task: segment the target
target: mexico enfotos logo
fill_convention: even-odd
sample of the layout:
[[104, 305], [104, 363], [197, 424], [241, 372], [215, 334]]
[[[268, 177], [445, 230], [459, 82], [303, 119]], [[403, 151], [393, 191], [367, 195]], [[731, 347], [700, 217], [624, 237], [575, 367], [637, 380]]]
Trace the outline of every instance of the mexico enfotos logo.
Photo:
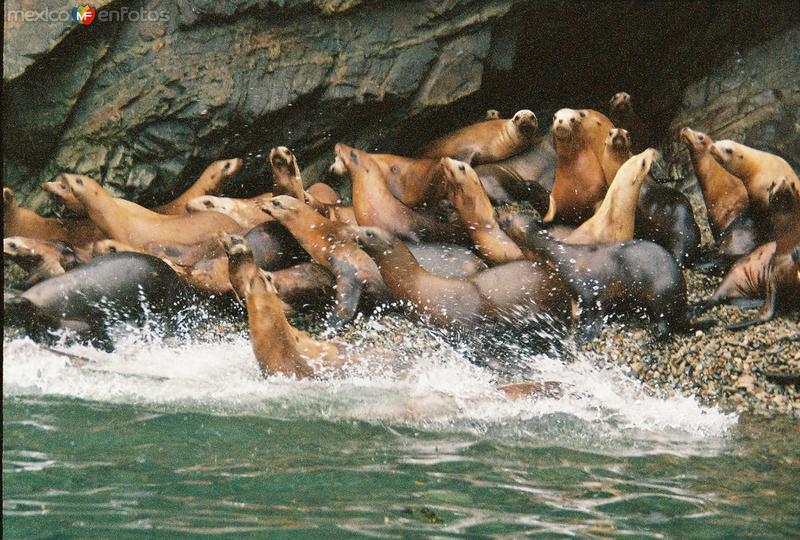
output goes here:
[[36, 9], [5, 10], [5, 22], [66, 22], [71, 21], [85, 26], [97, 21], [102, 22], [164, 22], [169, 20], [169, 13], [166, 9], [156, 10], [141, 8], [135, 9], [125, 6], [115, 7], [99, 10], [89, 5], [84, 5], [69, 9], [52, 9], [48, 8]]

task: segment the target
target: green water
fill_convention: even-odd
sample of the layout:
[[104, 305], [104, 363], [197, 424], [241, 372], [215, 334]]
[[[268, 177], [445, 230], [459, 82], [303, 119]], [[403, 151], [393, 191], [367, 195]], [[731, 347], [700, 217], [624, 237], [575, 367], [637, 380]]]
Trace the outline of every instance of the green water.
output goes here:
[[165, 343], [157, 335], [125, 333], [113, 354], [75, 346], [71, 350], [92, 360], [81, 368], [23, 338], [3, 340], [3, 532], [5, 538], [252, 537], [350, 538], [355, 537], [435, 537], [504, 538], [525, 536], [609, 538], [796, 538], [800, 529], [800, 431], [796, 420], [737, 418], [682, 396], [655, 396], [621, 370], [579, 357], [569, 361], [523, 353], [506, 359], [519, 369], [562, 384], [563, 397], [509, 401], [496, 390], [496, 375], [488, 368], [476, 366], [425, 329], [384, 318], [368, 321], [347, 337], [369, 350], [384, 348], [372, 364], [365, 354], [364, 367], [335, 380], [303, 381], [260, 377], [246, 335]]

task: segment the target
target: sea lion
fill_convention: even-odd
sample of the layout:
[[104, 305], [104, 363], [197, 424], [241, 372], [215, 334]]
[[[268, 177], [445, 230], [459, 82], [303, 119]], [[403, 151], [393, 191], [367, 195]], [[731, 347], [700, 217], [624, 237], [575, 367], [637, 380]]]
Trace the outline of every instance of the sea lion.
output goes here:
[[328, 322], [331, 326], [337, 327], [350, 320], [355, 316], [363, 291], [374, 301], [381, 302], [389, 298], [388, 292], [375, 263], [366, 253], [359, 248], [351, 235], [345, 232], [349, 226], [327, 219], [301, 201], [286, 195], [271, 198], [261, 205], [262, 210], [280, 222], [290, 232], [317, 263], [329, 269], [336, 277], [336, 308]]
[[325, 205], [332, 205], [341, 204], [341, 198], [331, 187], [323, 183], [316, 183], [305, 189], [300, 170], [296, 157], [287, 147], [280, 146], [271, 149], [269, 159], [273, 174], [273, 196], [282, 195], [288, 195], [301, 200], [306, 192], [312, 196], [313, 200]]
[[721, 239], [721, 233], [727, 229], [735, 219], [744, 213], [749, 205], [748, 193], [742, 181], [724, 168], [712, 157], [710, 150], [715, 141], [706, 134], [686, 127], [680, 130], [680, 136], [689, 152], [695, 174], [701, 189], [707, 210], [708, 218], [712, 233], [718, 243]]
[[176, 215], [182, 214], [186, 212], [186, 203], [190, 200], [200, 196], [218, 194], [224, 183], [241, 169], [243, 162], [241, 158], [235, 158], [216, 161], [210, 164], [192, 186], [170, 202], [152, 209], [153, 211], [161, 214]]
[[526, 201], [532, 204], [535, 210], [543, 216], [547, 214], [550, 203], [550, 192], [554, 184], [557, 158], [552, 136], [542, 136], [529, 149], [507, 159], [493, 163], [478, 165], [474, 167], [492, 203], [496, 205], [511, 203], [517, 201]]
[[402, 241], [384, 230], [372, 227], [359, 227], [353, 231], [359, 243], [377, 263], [385, 284], [395, 300], [409, 303], [414, 309], [414, 315], [425, 318], [435, 325], [469, 329], [485, 322], [513, 321], [517, 323], [528, 319], [557, 333], [570, 319], [570, 301], [567, 287], [549, 268], [526, 261], [518, 261], [485, 270], [467, 278], [458, 279], [435, 276], [422, 268]]
[[756, 212], [756, 219], [769, 219], [769, 196], [770, 188], [779, 177], [786, 176], [790, 182], [799, 182], [797, 175], [786, 160], [776, 155], [749, 147], [731, 140], [720, 140], [712, 144], [710, 148], [710, 154], [725, 170], [742, 180], [749, 197], [750, 204]]
[[484, 119], [485, 120], [494, 120], [501, 119], [501, 116], [499, 111], [494, 109], [489, 109], [485, 112]]
[[[440, 159], [426, 158], [411, 158], [390, 154], [379, 154], [367, 153], [379, 167], [385, 182], [391, 194], [407, 206], [413, 208], [432, 206], [444, 197], [443, 182], [443, 176]], [[331, 172], [340, 176], [347, 174], [347, 169], [341, 161], [337, 160], [330, 168]]]
[[649, 128], [639, 115], [635, 112], [630, 94], [623, 92], [618, 92], [611, 99], [609, 103], [609, 116], [614, 125], [627, 130], [630, 134], [632, 138], [632, 151], [638, 153], [644, 150], [650, 143], [651, 133]]
[[99, 239], [105, 238], [105, 234], [97, 228], [91, 220], [85, 218], [63, 219], [47, 218], [39, 215], [33, 211], [18, 205], [13, 190], [7, 187], [3, 187], [3, 221], [4, 237], [16, 236], [49, 241], [61, 241], [73, 246], [82, 248]]
[[618, 242], [633, 239], [635, 215], [642, 183], [656, 157], [656, 150], [648, 149], [628, 159], [619, 169], [599, 208], [592, 217], [577, 228], [574, 232], [564, 239], [564, 243], [571, 244], [592, 244], [608, 242]]
[[509, 120], [496, 119], [483, 121], [463, 128], [437, 139], [428, 145], [422, 153], [421, 157], [434, 158], [449, 157], [475, 164], [488, 163], [502, 160], [519, 153], [530, 146], [533, 142], [538, 126], [538, 122], [534, 113], [529, 110], [520, 110]]
[[176, 321], [175, 313], [188, 305], [189, 297], [179, 278], [171, 268], [158, 258], [136, 253], [116, 253], [97, 257], [71, 270], [38, 283], [20, 295], [6, 295], [4, 320], [23, 325], [34, 339], [48, 340], [52, 330], [67, 329], [76, 331], [79, 337], [106, 349], [114, 348], [106, 330], [106, 326], [117, 321], [139, 321], [154, 315], [166, 315], [165, 322]]
[[336, 158], [335, 167], [346, 166], [352, 181], [352, 189], [353, 207], [357, 221], [360, 225], [380, 227], [400, 237], [411, 241], [448, 242], [463, 244], [470, 241], [463, 226], [441, 223], [432, 218], [416, 212], [396, 199], [389, 191], [378, 164], [369, 154], [338, 142], [335, 147]]
[[249, 229], [272, 219], [272, 218], [260, 210], [259, 203], [272, 197], [272, 193], [268, 193], [259, 196], [245, 199], [239, 199], [206, 195], [192, 199], [186, 205], [188, 213], [203, 212], [217, 212], [226, 215], [235, 221], [243, 228]]
[[[635, 215], [634, 238], [646, 240], [659, 244], [672, 254], [681, 267], [695, 261], [699, 253], [701, 241], [700, 231], [695, 219], [691, 204], [686, 196], [678, 190], [667, 186], [656, 184], [649, 173], [644, 179], [641, 186]], [[602, 163], [606, 177], [615, 175], [622, 163], [631, 158], [630, 139], [626, 130], [615, 128], [610, 131], [606, 143]]]
[[710, 298], [698, 306], [703, 309], [741, 299], [754, 298], [766, 298], [757, 318], [728, 326], [732, 329], [739, 329], [769, 321], [774, 317], [778, 309], [794, 305], [800, 305], [800, 281], [795, 263], [792, 259], [793, 253], [800, 244], [800, 189], [795, 181], [783, 175], [769, 187], [768, 205], [773, 229], [777, 239], [760, 246], [750, 254], [734, 264], [717, 289]]
[[494, 264], [502, 264], [513, 261], [525, 259], [523, 254], [514, 242], [506, 236], [495, 220], [495, 211], [477, 175], [469, 164], [449, 158], [441, 158], [448, 198], [456, 208], [462, 221], [465, 225], [479, 252], [487, 260]]
[[90, 217], [108, 237], [138, 247], [149, 243], [162, 244], [178, 243], [191, 245], [215, 238], [221, 232], [235, 232], [241, 230], [241, 226], [227, 216], [214, 212], [203, 212], [194, 214], [172, 215], [165, 215], [154, 212], [134, 204], [117, 204], [116, 199], [90, 177], [64, 173], [63, 177], [78, 200], [85, 206]]
[[605, 315], [612, 313], [629, 313], [633, 310], [646, 311], [655, 322], [658, 335], [666, 336], [673, 332], [684, 332], [693, 328], [688, 319], [686, 286], [682, 272], [670, 254], [660, 246], [650, 242], [638, 240], [587, 245], [573, 245], [555, 241], [544, 231], [539, 230], [532, 217], [511, 211], [500, 211], [499, 224], [533, 261], [544, 259], [554, 266], [569, 285], [580, 309], [581, 339], [590, 339], [599, 335]]
[[551, 193], [550, 209], [545, 217], [545, 222], [551, 222], [556, 218], [565, 223], [579, 225], [589, 218], [600, 205], [607, 191], [607, 187], [600, 162], [589, 143], [584, 121], [588, 124], [593, 122], [587, 116], [582, 116], [579, 111], [568, 109], [561, 109], [554, 115], [552, 128], [558, 159], [556, 168], [555, 179]]
[[291, 326], [284, 315], [283, 307], [269, 273], [264, 273], [254, 265], [252, 254], [244, 238], [230, 234], [223, 239], [223, 244], [228, 255], [229, 273], [236, 294], [246, 302], [252, 346], [261, 371], [266, 376], [279, 373], [300, 378], [310, 377], [330, 368], [341, 368], [351, 360], [346, 357], [344, 350], [334, 343], [314, 340], [310, 335]]
[[88, 253], [81, 256], [71, 246], [61, 241], [49, 241], [26, 238], [17, 236], [4, 238], [4, 254], [22, 268], [29, 275], [24, 283], [27, 288], [43, 280], [63, 273], [92, 258]]
[[[601, 161], [604, 152], [606, 139], [611, 129], [615, 128], [614, 124], [602, 113], [598, 111], [590, 109], [580, 109], [577, 112], [581, 119], [581, 125], [584, 136], [588, 144], [598, 161]], [[608, 186], [613, 180], [613, 176], [605, 178]]]

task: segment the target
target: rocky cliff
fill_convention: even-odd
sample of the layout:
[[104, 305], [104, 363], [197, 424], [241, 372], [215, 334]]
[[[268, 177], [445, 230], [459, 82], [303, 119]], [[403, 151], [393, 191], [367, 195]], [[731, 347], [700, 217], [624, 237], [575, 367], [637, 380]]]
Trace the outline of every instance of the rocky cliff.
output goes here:
[[234, 191], [242, 195], [270, 188], [264, 160], [270, 147], [283, 143], [296, 151], [308, 179], [322, 175], [333, 144], [340, 140], [375, 149], [412, 153], [420, 142], [450, 128], [478, 119], [487, 107], [509, 114], [522, 107], [534, 109], [545, 124], [555, 108], [587, 106], [603, 109], [612, 93], [624, 89], [634, 95], [641, 113], [648, 118], [658, 139], [667, 141], [674, 125], [687, 122], [768, 142], [799, 159], [797, 126], [798, 28], [800, 9], [791, 1], [607, 3], [452, 0], [439, 1], [281, 0], [93, 2], [99, 16], [86, 27], [69, 19], [50, 22], [22, 20], [20, 10], [69, 11], [73, 6], [56, 0], [10, 0], [5, 3], [3, 105], [4, 182], [16, 188], [35, 207], [47, 202], [35, 186], [64, 170], [91, 174], [117, 193], [149, 204], [163, 201], [186, 186], [208, 162], [220, 157], [243, 156], [247, 164]]

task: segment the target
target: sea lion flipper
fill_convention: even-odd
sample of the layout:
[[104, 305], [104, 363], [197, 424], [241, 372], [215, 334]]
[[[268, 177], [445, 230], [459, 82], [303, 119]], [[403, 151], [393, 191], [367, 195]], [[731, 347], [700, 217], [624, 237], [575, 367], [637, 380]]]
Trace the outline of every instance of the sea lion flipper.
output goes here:
[[357, 267], [349, 261], [328, 256], [328, 260], [336, 278], [335, 291], [336, 306], [334, 311], [328, 319], [329, 326], [336, 328], [340, 327], [346, 322], [352, 320], [356, 313], [360, 299], [363, 287], [357, 276]]

